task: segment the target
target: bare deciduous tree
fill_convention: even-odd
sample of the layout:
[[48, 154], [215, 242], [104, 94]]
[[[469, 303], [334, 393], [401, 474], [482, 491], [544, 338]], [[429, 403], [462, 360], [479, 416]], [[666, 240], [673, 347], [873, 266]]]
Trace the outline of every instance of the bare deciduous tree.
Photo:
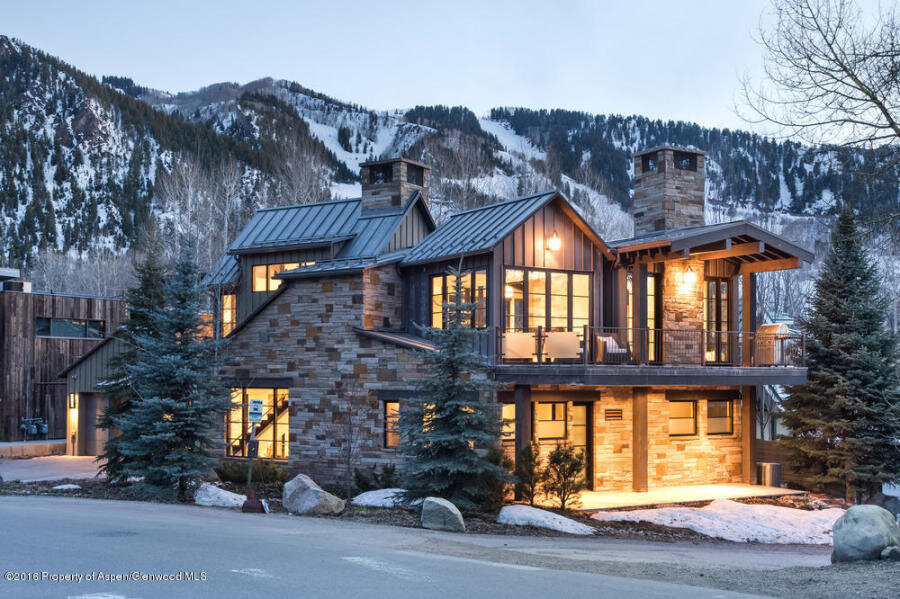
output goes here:
[[78, 257], [54, 250], [42, 250], [35, 258], [25, 277], [33, 283], [35, 289], [64, 293], [83, 293], [102, 296], [117, 297], [123, 296], [126, 290], [134, 285], [134, 270], [133, 265], [135, 257], [131, 252], [119, 254], [106, 250], [99, 250], [82, 257]]

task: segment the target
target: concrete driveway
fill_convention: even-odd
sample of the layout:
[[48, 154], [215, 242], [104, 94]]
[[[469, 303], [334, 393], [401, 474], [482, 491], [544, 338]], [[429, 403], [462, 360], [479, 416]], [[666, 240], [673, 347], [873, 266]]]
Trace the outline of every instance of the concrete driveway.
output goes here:
[[0, 459], [0, 477], [7, 481], [18, 480], [22, 482], [50, 481], [64, 479], [89, 479], [98, 475], [98, 465], [94, 456], [73, 456], [63, 455], [22, 459]]
[[[380, 526], [340, 520], [252, 514], [190, 506], [64, 498], [0, 496], [0, 515], [5, 543], [16, 550], [4, 553], [3, 568], [8, 573], [0, 583], [0, 597], [214, 597], [259, 596], [282, 597], [347, 597], [517, 599], [533, 597], [738, 599], [755, 596], [699, 586], [581, 571], [555, 566], [545, 556], [535, 563], [540, 554], [598, 551], [630, 559], [627, 542], [606, 545], [597, 539], [534, 538], [441, 533], [419, 529]], [[676, 567], [680, 552], [691, 552], [689, 543], [669, 557], [669, 568]], [[705, 551], [692, 560], [716, 559], [715, 552]], [[788, 563], [796, 557], [786, 552], [781, 560]], [[177, 578], [173, 580], [152, 580], [160, 576]]]

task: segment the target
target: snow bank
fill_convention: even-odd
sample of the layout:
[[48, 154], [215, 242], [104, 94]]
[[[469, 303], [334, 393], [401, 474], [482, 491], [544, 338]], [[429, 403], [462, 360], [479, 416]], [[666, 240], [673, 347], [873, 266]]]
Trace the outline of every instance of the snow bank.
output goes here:
[[529, 506], [516, 504], [503, 507], [498, 516], [497, 522], [503, 524], [523, 526], [527, 525], [554, 530], [561, 532], [578, 535], [589, 535], [594, 534], [594, 530], [589, 526], [555, 513]]
[[52, 490], [80, 490], [82, 487], [76, 484], [63, 484], [52, 487]]
[[591, 517], [600, 521], [618, 521], [647, 522], [664, 526], [690, 529], [706, 535], [738, 542], [754, 541], [764, 543], [791, 544], [832, 544], [832, 528], [837, 519], [845, 513], [840, 507], [811, 511], [770, 505], [746, 504], [724, 499], [713, 500], [709, 506], [701, 508], [677, 507], [617, 512], [598, 512]]
[[242, 507], [247, 498], [245, 495], [234, 493], [220, 488], [208, 483], [203, 483], [196, 491], [194, 498], [196, 504], [209, 507], [217, 507], [238, 508]]
[[406, 490], [399, 488], [388, 488], [364, 492], [354, 497], [351, 503], [354, 505], [368, 507], [384, 507], [388, 508], [402, 505], [401, 495]]

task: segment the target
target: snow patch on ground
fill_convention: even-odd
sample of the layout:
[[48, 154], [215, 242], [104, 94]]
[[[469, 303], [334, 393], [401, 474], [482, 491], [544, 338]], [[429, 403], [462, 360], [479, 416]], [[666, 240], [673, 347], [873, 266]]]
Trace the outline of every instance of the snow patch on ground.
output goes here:
[[405, 490], [400, 488], [389, 488], [369, 491], [360, 494], [353, 498], [351, 504], [366, 507], [381, 507], [388, 508], [402, 505], [401, 497]]
[[619, 521], [646, 522], [669, 527], [686, 528], [710, 536], [737, 542], [754, 542], [780, 544], [819, 544], [830, 545], [832, 541], [832, 529], [835, 522], [844, 513], [844, 509], [834, 508], [819, 510], [803, 510], [770, 505], [750, 505], [720, 498], [703, 508], [677, 507], [615, 512], [598, 512], [591, 517], [599, 521]]
[[216, 507], [237, 508], [242, 507], [247, 498], [245, 495], [237, 494], [220, 488], [208, 483], [203, 483], [196, 492], [194, 498], [196, 504], [209, 507]]
[[552, 512], [525, 505], [516, 504], [503, 507], [498, 516], [497, 523], [522, 526], [533, 526], [576, 535], [592, 535], [595, 531], [589, 526]]
[[58, 491], [67, 490], [80, 490], [82, 487], [76, 484], [63, 484], [52, 487], [52, 490], [60, 490]]

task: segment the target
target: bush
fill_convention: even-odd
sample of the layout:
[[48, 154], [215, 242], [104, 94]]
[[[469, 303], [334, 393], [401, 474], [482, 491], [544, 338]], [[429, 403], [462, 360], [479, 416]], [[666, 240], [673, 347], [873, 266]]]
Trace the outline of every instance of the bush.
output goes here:
[[398, 487], [399, 482], [395, 465], [391, 464], [383, 464], [380, 474], [374, 467], [367, 473], [359, 469], [354, 469], [354, 489], [357, 494], [373, 490]]
[[[513, 481], [503, 478], [496, 478], [492, 477], [488, 482], [490, 493], [488, 499], [483, 507], [490, 511], [496, 511], [502, 506], [508, 494]], [[502, 468], [508, 472], [512, 470], [514, 466], [512, 461], [505, 453], [501, 447], [495, 447], [488, 451], [486, 457], [487, 461]]]
[[546, 476], [546, 472], [541, 466], [541, 460], [538, 448], [533, 444], [527, 444], [517, 455], [514, 474], [518, 480], [516, 487], [517, 497], [527, 501], [529, 505], [534, 506], [535, 499]]
[[[264, 484], [283, 483], [287, 480], [287, 472], [283, 466], [275, 462], [264, 460], [257, 460], [254, 465], [252, 482]], [[246, 484], [249, 465], [249, 460], [225, 460], [215, 470], [222, 482], [230, 482], [238, 484]]]
[[560, 504], [560, 509], [565, 510], [568, 504], [574, 503], [575, 495], [586, 486], [582, 473], [586, 463], [583, 451], [576, 452], [572, 447], [565, 445], [559, 445], [549, 455], [543, 488], [545, 493], [556, 498]]

